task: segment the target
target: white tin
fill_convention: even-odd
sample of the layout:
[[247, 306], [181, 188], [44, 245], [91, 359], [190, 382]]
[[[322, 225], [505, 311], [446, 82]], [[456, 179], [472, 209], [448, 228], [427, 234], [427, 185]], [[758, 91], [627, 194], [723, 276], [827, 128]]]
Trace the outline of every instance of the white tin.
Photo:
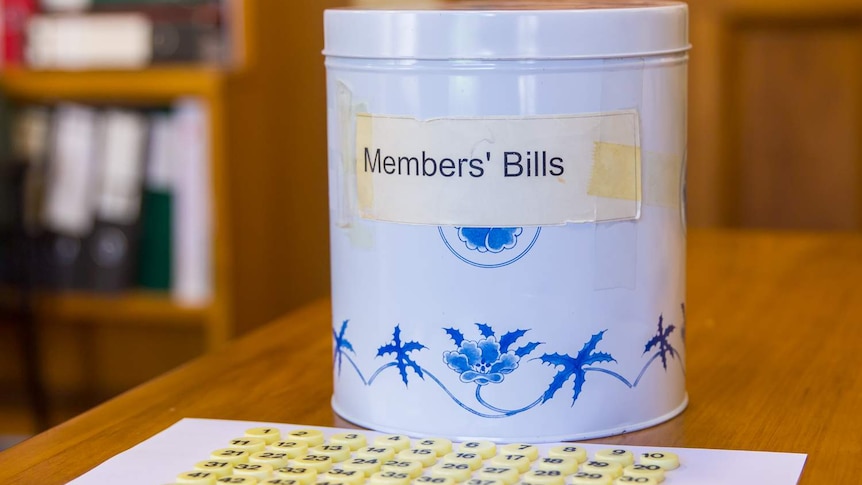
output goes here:
[[[558, 2], [460, 2], [457, 9], [396, 10], [331, 9], [325, 13], [325, 53], [327, 66], [334, 386], [333, 407], [343, 418], [368, 428], [411, 435], [537, 441], [593, 438], [639, 429], [670, 419], [685, 408], [685, 233], [684, 194], [686, 134], [687, 7], [682, 3], [637, 1], [604, 5]], [[405, 149], [418, 158], [444, 159], [450, 148], [484, 169], [480, 177], [465, 161], [459, 178], [438, 162], [433, 176], [382, 172], [386, 153]], [[517, 156], [537, 158], [544, 161], [542, 177], [514, 176]], [[555, 179], [547, 161], [557, 152], [566, 174]], [[572, 202], [554, 203], [570, 195], [561, 186], [579, 192]], [[614, 125], [617, 114], [637, 123]], [[377, 166], [372, 156], [382, 146]]]

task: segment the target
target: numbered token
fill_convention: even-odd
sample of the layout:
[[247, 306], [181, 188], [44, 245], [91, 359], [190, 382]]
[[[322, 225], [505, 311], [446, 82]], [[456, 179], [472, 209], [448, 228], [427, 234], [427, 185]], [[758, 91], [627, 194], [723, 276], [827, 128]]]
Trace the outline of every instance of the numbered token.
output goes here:
[[330, 456], [336, 463], [344, 461], [350, 458], [351, 452], [349, 446], [337, 444], [324, 444], [309, 448], [309, 454]]
[[370, 484], [375, 485], [409, 485], [410, 481], [412, 477], [406, 473], [394, 471], [382, 471], [375, 473], [368, 479]]
[[250, 437], [262, 439], [268, 444], [270, 444], [281, 439], [281, 435], [280, 431], [276, 428], [266, 427], [255, 427], [245, 431], [245, 436]]
[[273, 451], [286, 453], [289, 458], [295, 458], [304, 455], [308, 453], [308, 444], [301, 441], [278, 441], [269, 445], [269, 449]]
[[247, 477], [237, 476], [231, 475], [233, 476], [228, 476], [217, 479], [216, 483], [219, 485], [223, 484], [244, 485], [257, 485], [258, 481], [257, 479], [252, 477]]
[[216, 450], [211, 453], [210, 458], [214, 460], [221, 460], [226, 461], [232, 464], [235, 464], [247, 462], [250, 455], [248, 451], [230, 448], [225, 448], [223, 449]]
[[204, 471], [213, 473], [218, 477], [226, 476], [230, 474], [233, 466], [230, 462], [223, 460], [207, 460], [196, 463], [193, 468], [196, 470]]
[[543, 470], [556, 470], [566, 475], [576, 473], [579, 463], [574, 457], [546, 457], [544, 458], [540, 458], [536, 463], [536, 468]]
[[634, 463], [634, 456], [630, 451], [623, 449], [605, 449], [595, 452], [595, 459], [599, 461], [618, 462], [621, 466], [625, 467]]
[[569, 483], [572, 485], [612, 485], [613, 477], [603, 473], [582, 471], [575, 474], [570, 478]]
[[659, 482], [652, 478], [646, 477], [636, 477], [625, 475], [618, 478], [612, 483], [615, 485], [630, 485], [634, 484], [641, 485], [658, 485]]
[[267, 480], [263, 482], [259, 482], [259, 485], [302, 485], [301, 483], [296, 481], [297, 480], [282, 478], [273, 478]]
[[396, 458], [402, 460], [412, 460], [420, 462], [425, 467], [433, 465], [437, 460], [436, 452], [432, 449], [428, 448], [411, 448], [400, 451], [396, 456]]
[[211, 485], [215, 484], [218, 477], [212, 472], [196, 470], [179, 474], [176, 479], [176, 483], [186, 485]]
[[658, 482], [664, 481], [665, 472], [663, 468], [657, 465], [633, 464], [624, 468], [623, 473], [628, 476], [652, 478]]
[[306, 443], [310, 447], [320, 445], [324, 443], [324, 435], [320, 430], [312, 429], [297, 429], [289, 432], [285, 437], [284, 441], [298, 441]]
[[432, 449], [439, 458], [452, 451], [452, 443], [450, 440], [443, 438], [428, 438], [417, 441], [413, 446], [416, 448]]
[[445, 477], [421, 476], [412, 482], [412, 485], [456, 485], [456, 481], [451, 478]]
[[400, 473], [405, 473], [409, 475], [409, 478], [415, 478], [422, 474], [423, 468], [422, 464], [416, 461], [408, 460], [402, 460], [394, 459], [386, 462], [381, 466], [381, 472], [390, 471]]
[[295, 480], [303, 485], [310, 485], [315, 482], [318, 473], [316, 469], [312, 467], [298, 466], [287, 466], [275, 470], [274, 473], [277, 478], [281, 478]]
[[356, 470], [361, 472], [368, 477], [380, 470], [383, 462], [377, 458], [371, 458], [355, 457], [341, 464], [341, 468], [348, 470]]
[[469, 480], [465, 482], [465, 485], [506, 485], [504, 481], [499, 480], [474, 478]]
[[563, 485], [564, 481], [564, 474], [558, 470], [553, 470], [533, 469], [535, 470], [530, 470], [523, 475], [521, 479], [522, 483], [527, 482], [536, 485]]
[[490, 463], [494, 465], [505, 466], [510, 466], [516, 468], [521, 473], [527, 471], [531, 465], [531, 461], [525, 454], [498, 454], [491, 459]]
[[589, 461], [581, 465], [581, 470], [585, 472], [602, 473], [610, 476], [614, 478], [621, 476], [623, 467], [619, 463], [606, 461], [592, 460], [594, 461]]
[[267, 451], [262, 451], [251, 454], [248, 461], [249, 463], [264, 464], [272, 465], [273, 469], [288, 465], [288, 456], [285, 452]]
[[341, 482], [348, 485], [362, 485], [365, 481], [366, 477], [363, 472], [355, 470], [347, 470], [339, 468], [335, 468], [319, 476], [317, 482]]
[[247, 437], [237, 438], [229, 441], [230, 448], [248, 451], [251, 453], [262, 451], [266, 448], [267, 442], [261, 438]]
[[233, 475], [243, 477], [248, 477], [262, 479], [269, 478], [275, 468], [268, 464], [246, 463], [242, 463], [234, 466], [232, 472]]
[[366, 437], [362, 434], [350, 432], [343, 433], [338, 433], [331, 436], [329, 440], [331, 444], [335, 444], [348, 446], [352, 450], [356, 450], [362, 447], [366, 446]]
[[451, 478], [457, 482], [462, 482], [470, 478], [473, 470], [469, 464], [458, 462], [441, 462], [430, 469], [429, 474], [434, 477], [447, 478]]
[[509, 443], [511, 444], [502, 445], [499, 450], [498, 454], [521, 454], [526, 456], [531, 461], [538, 459], [539, 451], [536, 446], [524, 443]]
[[299, 467], [305, 467], [314, 469], [319, 473], [325, 472], [332, 468], [333, 460], [330, 456], [315, 454], [308, 454], [294, 460], [293, 465]]
[[459, 451], [477, 453], [484, 459], [494, 456], [496, 452], [496, 446], [493, 442], [487, 441], [467, 441], [460, 444]]
[[587, 453], [585, 448], [574, 446], [563, 445], [561, 446], [556, 446], [549, 449], [548, 454], [549, 457], [567, 457], [574, 458], [579, 464], [585, 462], [587, 459]]
[[442, 462], [461, 463], [465, 463], [469, 465], [472, 470], [478, 469], [482, 465], [483, 461], [482, 457], [479, 454], [471, 452], [451, 452], [443, 457]]
[[377, 458], [384, 462], [394, 458], [396, 451], [393, 447], [387, 446], [367, 446], [357, 450], [353, 455], [357, 457], [370, 458]]
[[647, 465], [657, 465], [667, 470], [672, 470], [678, 468], [680, 464], [678, 455], [674, 453], [665, 451], [652, 451], [640, 454], [639, 463]]
[[411, 444], [409, 437], [402, 435], [383, 435], [375, 438], [374, 443], [377, 446], [387, 446], [393, 448], [397, 452], [409, 448]]
[[475, 477], [480, 479], [497, 480], [501, 481], [507, 485], [511, 485], [517, 482], [520, 474], [517, 468], [506, 466], [496, 466], [490, 465], [479, 469], [475, 474]]

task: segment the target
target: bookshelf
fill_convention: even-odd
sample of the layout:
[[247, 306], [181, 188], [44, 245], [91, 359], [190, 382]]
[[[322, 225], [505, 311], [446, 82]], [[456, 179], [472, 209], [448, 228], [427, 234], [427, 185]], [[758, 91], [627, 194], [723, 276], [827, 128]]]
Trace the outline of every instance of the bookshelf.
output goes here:
[[32, 298], [34, 315], [38, 322], [53, 325], [79, 324], [112, 326], [127, 325], [166, 327], [201, 328], [205, 350], [221, 348], [234, 333], [231, 279], [232, 249], [227, 165], [226, 120], [227, 86], [229, 77], [248, 68], [250, 43], [248, 39], [252, 27], [254, 3], [242, 0], [227, 0], [225, 4], [230, 10], [228, 29], [232, 62], [224, 65], [165, 65], [133, 70], [30, 70], [25, 67], [9, 66], [0, 71], [0, 89], [5, 97], [16, 104], [51, 104], [59, 102], [74, 102], [131, 107], [153, 107], [167, 105], [180, 98], [193, 97], [202, 103], [206, 108], [210, 163], [212, 230], [212, 293], [208, 301], [199, 305], [178, 304], [168, 292], [134, 289], [115, 294], [102, 294], [78, 290], [66, 291], [36, 290]]

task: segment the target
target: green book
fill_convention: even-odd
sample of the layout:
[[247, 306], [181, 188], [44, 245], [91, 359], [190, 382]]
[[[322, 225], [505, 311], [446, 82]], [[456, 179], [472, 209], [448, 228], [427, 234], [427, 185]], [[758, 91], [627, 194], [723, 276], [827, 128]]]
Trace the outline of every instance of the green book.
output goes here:
[[175, 140], [172, 117], [170, 111], [155, 111], [150, 114], [150, 128], [147, 160], [142, 195], [140, 236], [138, 258], [138, 286], [149, 289], [169, 291], [172, 285], [172, 251], [173, 175]]

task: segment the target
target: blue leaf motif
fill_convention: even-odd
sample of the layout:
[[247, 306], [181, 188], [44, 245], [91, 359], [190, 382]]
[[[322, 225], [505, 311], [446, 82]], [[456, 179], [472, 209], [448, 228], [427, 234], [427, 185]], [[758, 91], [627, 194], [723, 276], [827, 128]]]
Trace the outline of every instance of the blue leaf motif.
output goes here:
[[425, 379], [421, 368], [407, 353], [420, 350], [428, 347], [414, 341], [402, 342], [400, 336], [401, 333], [400, 326], [396, 325], [393, 332], [393, 339], [391, 343], [382, 346], [378, 348], [377, 357], [390, 353], [395, 354], [395, 363], [406, 387], [408, 385], [407, 368], [410, 367], [420, 378]]
[[494, 336], [495, 334], [493, 330], [489, 325], [481, 323], [475, 323], [478, 328], [482, 336], [486, 338]]
[[506, 227], [502, 228], [490, 227], [458, 227], [458, 235], [460, 240], [465, 243], [468, 249], [475, 250], [481, 253], [499, 253], [505, 250], [514, 248], [517, 244], [517, 238], [523, 233], [523, 228], [519, 227]]
[[548, 388], [543, 395], [542, 402], [548, 401], [563, 385], [569, 378], [574, 377], [572, 406], [575, 403], [582, 389], [586, 375], [586, 366], [602, 362], [617, 362], [610, 354], [603, 352], [597, 352], [595, 348], [604, 335], [605, 331], [601, 331], [591, 337], [575, 357], [565, 354], [545, 354], [540, 357], [541, 362], [557, 367], [562, 367], [556, 374]]

